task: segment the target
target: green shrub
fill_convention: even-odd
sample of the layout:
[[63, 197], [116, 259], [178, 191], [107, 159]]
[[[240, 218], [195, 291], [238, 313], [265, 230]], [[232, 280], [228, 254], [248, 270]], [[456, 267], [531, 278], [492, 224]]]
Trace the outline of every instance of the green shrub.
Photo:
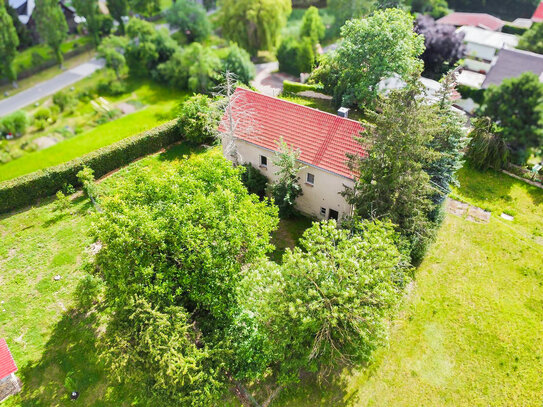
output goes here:
[[109, 79], [104, 79], [99, 82], [97, 86], [97, 92], [101, 95], [118, 96], [124, 94], [127, 90], [126, 84], [116, 79], [111, 78]]
[[196, 95], [181, 104], [179, 111], [179, 117], [178, 124], [181, 132], [186, 140], [192, 143], [199, 144], [213, 140], [214, 134], [220, 120], [220, 116], [217, 110], [213, 105], [212, 99], [205, 95]]
[[281, 43], [277, 52], [277, 59], [279, 63], [279, 70], [296, 76], [303, 72], [311, 72], [315, 62], [315, 55], [311, 39], [307, 37], [300, 40], [292, 37], [286, 37]]
[[484, 100], [484, 94], [485, 90], [483, 89], [478, 89], [474, 88], [464, 85], [457, 85], [456, 90], [460, 93], [463, 98], [468, 99], [466, 98], [471, 98], [475, 103], [482, 104]]
[[290, 93], [295, 94], [305, 91], [322, 92], [323, 86], [319, 84], [314, 85], [304, 84], [296, 82], [293, 82], [285, 80], [283, 83], [283, 93]]
[[264, 175], [257, 169], [250, 164], [244, 164], [245, 171], [241, 175], [241, 180], [247, 189], [249, 193], [254, 194], [258, 196], [263, 199], [265, 195], [268, 183], [268, 178]]
[[37, 110], [34, 114], [34, 119], [37, 120], [42, 120], [47, 121], [51, 116], [51, 110], [45, 107], [41, 107], [41, 108]]
[[20, 136], [24, 134], [28, 126], [29, 122], [27, 114], [23, 111], [17, 111], [15, 112], [3, 117], [0, 121], [0, 131], [5, 134], [10, 133], [14, 135]]
[[32, 204], [43, 198], [53, 195], [67, 184], [82, 186], [77, 177], [77, 173], [87, 166], [93, 169], [96, 177], [100, 177], [141, 157], [158, 151], [180, 140], [180, 134], [176, 123], [172, 121], [146, 132], [120, 141], [63, 164], [42, 170], [20, 177], [0, 183], [0, 213], [24, 207]]
[[521, 35], [523, 35], [527, 30], [527, 28], [519, 27], [508, 24], [505, 24], [502, 29], [502, 32], [510, 34]]
[[67, 107], [75, 105], [77, 102], [73, 94], [66, 92], [57, 92], [53, 97], [53, 102], [55, 105], [59, 107], [60, 111], [64, 111]]

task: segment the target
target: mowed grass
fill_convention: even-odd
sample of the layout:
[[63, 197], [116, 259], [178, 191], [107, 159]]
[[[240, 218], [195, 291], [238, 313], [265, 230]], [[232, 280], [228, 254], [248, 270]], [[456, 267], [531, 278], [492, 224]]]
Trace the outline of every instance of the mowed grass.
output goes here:
[[[378, 352], [375, 363], [365, 372], [351, 378], [348, 394], [357, 406], [540, 406], [543, 401], [543, 247], [537, 236], [543, 226], [543, 191], [500, 173], [481, 173], [464, 168], [459, 175], [463, 186], [455, 190], [455, 195], [470, 203], [494, 210], [489, 224], [476, 224], [449, 214], [435, 244], [416, 274], [416, 281], [393, 326], [389, 347]], [[515, 220], [511, 222], [498, 218], [504, 210], [515, 214]]]
[[0, 182], [33, 172], [42, 169], [69, 161], [92, 151], [153, 128], [175, 117], [174, 108], [186, 98], [186, 93], [169, 90], [158, 86], [151, 87], [147, 84], [142, 86], [143, 89], [138, 89], [143, 96], [140, 100], [148, 106], [136, 112], [99, 126], [74, 137], [63, 141], [49, 148], [35, 152], [26, 154], [22, 157], [0, 166]]
[[[460, 174], [462, 186], [453, 193], [465, 201], [494, 210], [489, 224], [476, 224], [449, 214], [428, 256], [416, 272], [416, 278], [391, 325], [389, 346], [378, 351], [372, 364], [363, 371], [334, 376], [329, 383], [319, 385], [304, 378], [301, 384], [282, 394], [274, 404], [284, 406], [540, 406], [543, 398], [543, 247], [538, 242], [538, 232], [543, 226], [543, 191], [502, 174], [463, 169]], [[79, 199], [74, 206], [72, 215], [58, 215], [50, 203], [0, 219], [0, 302], [0, 337], [6, 338], [17, 361], [25, 387], [21, 394], [8, 400], [6, 406], [66, 406], [74, 404], [68, 400], [69, 382], [82, 394], [77, 403], [87, 406], [103, 406], [146, 405], [144, 400], [138, 400], [133, 390], [119, 387], [108, 382], [96, 346], [96, 336], [101, 328], [98, 309], [79, 304], [88, 295], [89, 288], [82, 282], [90, 239], [86, 236], [90, 225], [86, 200]], [[106, 179], [99, 187], [107, 193], [126, 174], [147, 166], [161, 172], [161, 167], [196, 152], [182, 144], [164, 153], [145, 158]], [[284, 220], [274, 238], [280, 251], [293, 245], [311, 221], [302, 219]], [[509, 222], [497, 217], [505, 210], [515, 212], [515, 221]], [[56, 274], [62, 275], [61, 281], [53, 281]]]

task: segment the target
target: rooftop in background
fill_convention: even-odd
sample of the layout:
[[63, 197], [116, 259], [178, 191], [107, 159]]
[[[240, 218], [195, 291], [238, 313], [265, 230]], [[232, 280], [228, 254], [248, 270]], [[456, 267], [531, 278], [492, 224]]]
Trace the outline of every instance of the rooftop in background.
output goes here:
[[16, 372], [18, 369], [8, 348], [6, 340], [4, 338], [0, 338], [0, 380], [1, 380]]
[[269, 150], [278, 151], [278, 143], [281, 138], [291, 147], [300, 151], [300, 162], [349, 178], [354, 177], [347, 165], [347, 153], [363, 155], [368, 154], [355, 139], [361, 132], [363, 128], [359, 122], [276, 98], [268, 96], [249, 90], [237, 88], [233, 109], [235, 116], [239, 122], [236, 128], [235, 137]]
[[497, 85], [501, 84], [504, 79], [519, 77], [522, 73], [530, 71], [536, 74], [543, 83], [543, 55], [525, 51], [509, 49], [502, 49], [499, 53], [496, 61], [492, 66], [481, 88], [488, 88], [489, 85], [493, 84]]
[[519, 39], [516, 35], [492, 31], [476, 27], [468, 26], [463, 26], [458, 29], [457, 32], [461, 32], [465, 34], [464, 40], [465, 42], [477, 44], [498, 49], [505, 47], [515, 48], [518, 44]]
[[510, 24], [516, 27], [528, 29], [532, 26], [533, 22], [531, 19], [525, 18], [517, 18]]
[[532, 21], [535, 22], [543, 22], [543, 0], [538, 6], [534, 13], [532, 17]]
[[482, 85], [486, 77], [485, 75], [478, 72], [475, 72], [465, 69], [457, 76], [457, 84], [467, 86], [477, 89], [481, 88]]
[[471, 26], [484, 28], [488, 30], [497, 31], [501, 30], [505, 23], [505, 22], [498, 18], [488, 14], [482, 13], [472, 13], [454, 12], [437, 20], [437, 23], [444, 24], [448, 24], [456, 26]]

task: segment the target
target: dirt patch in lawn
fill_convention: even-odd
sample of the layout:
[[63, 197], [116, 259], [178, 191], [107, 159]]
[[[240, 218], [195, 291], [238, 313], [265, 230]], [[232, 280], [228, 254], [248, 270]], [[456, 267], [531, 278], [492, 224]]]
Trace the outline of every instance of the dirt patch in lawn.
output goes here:
[[488, 223], [490, 219], [491, 213], [480, 208], [472, 205], [449, 198], [448, 197], [446, 204], [446, 208], [447, 212], [459, 217], [465, 218], [467, 220], [476, 223]]

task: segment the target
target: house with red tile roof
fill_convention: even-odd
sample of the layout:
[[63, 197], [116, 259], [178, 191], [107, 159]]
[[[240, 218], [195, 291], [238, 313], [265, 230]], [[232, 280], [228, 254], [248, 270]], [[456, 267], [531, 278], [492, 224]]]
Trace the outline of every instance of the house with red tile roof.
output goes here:
[[[363, 130], [361, 124], [357, 121], [244, 89], [238, 88], [233, 96], [231, 122], [226, 115], [220, 127], [223, 137], [223, 151], [226, 157], [241, 164], [248, 163], [262, 172], [272, 183], [278, 179], [276, 174], [279, 169], [274, 162], [281, 140], [299, 152], [299, 162], [301, 169], [299, 173], [303, 194], [296, 201], [297, 209], [310, 216], [321, 219], [333, 218], [338, 219], [351, 213], [351, 208], [340, 194], [344, 191], [346, 186], [352, 187], [354, 183], [354, 175], [348, 166], [348, 154], [363, 156], [368, 155], [365, 150], [355, 139]], [[234, 150], [227, 147], [228, 143], [235, 145]], [[224, 139], [233, 133], [230, 142]]]
[[535, 11], [531, 19], [534, 22], [543, 22], [543, 0], [538, 6]]
[[5, 339], [0, 338], [0, 403], [8, 397], [19, 392], [21, 388], [19, 380], [15, 377], [15, 373], [18, 370], [14, 360], [10, 352]]
[[472, 26], [494, 31], [500, 31], [506, 23], [502, 20], [487, 13], [476, 13], [454, 12], [435, 21], [440, 24], [444, 24], [453, 25], [458, 27], [463, 26]]

